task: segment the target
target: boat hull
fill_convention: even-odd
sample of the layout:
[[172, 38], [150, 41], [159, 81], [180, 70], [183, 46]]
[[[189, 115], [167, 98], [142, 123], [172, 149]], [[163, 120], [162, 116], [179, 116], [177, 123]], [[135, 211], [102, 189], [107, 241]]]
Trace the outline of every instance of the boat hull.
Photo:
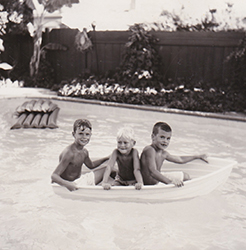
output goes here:
[[208, 194], [226, 182], [234, 166], [236, 166], [237, 162], [233, 160], [214, 158], [209, 157], [209, 164], [208, 164], [200, 160], [196, 160], [185, 164], [164, 163], [163, 170], [168, 171], [174, 171], [181, 170], [188, 173], [191, 177], [191, 180], [184, 182], [184, 186], [179, 188], [172, 184], [166, 185], [164, 184], [144, 186], [141, 190], [135, 190], [134, 186], [114, 186], [109, 190], [105, 190], [100, 186], [90, 186], [80, 187], [78, 190], [71, 192], [64, 187], [54, 184], [52, 186], [55, 193], [65, 198], [85, 200], [108, 200], [117, 201], [140, 202], [157, 202], [172, 201], [192, 198]]

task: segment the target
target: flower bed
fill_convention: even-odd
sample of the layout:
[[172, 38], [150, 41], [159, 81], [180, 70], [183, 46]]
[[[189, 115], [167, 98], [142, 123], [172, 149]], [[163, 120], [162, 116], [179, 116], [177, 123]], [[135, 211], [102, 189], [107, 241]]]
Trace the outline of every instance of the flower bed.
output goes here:
[[175, 108], [185, 110], [211, 112], [228, 112], [232, 111], [241, 112], [245, 112], [246, 108], [246, 103], [243, 97], [238, 94], [217, 90], [213, 88], [208, 89], [194, 88], [191, 89], [187, 88], [183, 85], [173, 88], [167, 89], [162, 88], [161, 90], [157, 91], [156, 89], [148, 87], [144, 89], [127, 87], [128, 86], [121, 86], [117, 83], [111, 84], [106, 83], [104, 84], [100, 84], [95, 81], [90, 86], [86, 81], [82, 83], [74, 81], [70, 84], [68, 83], [58, 90], [58, 95], [62, 96], [79, 97], [77, 98], [92, 99], [113, 102], [143, 105], [162, 106], [168, 108]]
[[6, 79], [2, 78], [1, 80], [0, 78], [0, 88], [15, 88], [22, 87], [24, 86], [24, 82], [22, 81], [16, 81], [18, 80], [12, 81], [12, 80], [8, 78]]

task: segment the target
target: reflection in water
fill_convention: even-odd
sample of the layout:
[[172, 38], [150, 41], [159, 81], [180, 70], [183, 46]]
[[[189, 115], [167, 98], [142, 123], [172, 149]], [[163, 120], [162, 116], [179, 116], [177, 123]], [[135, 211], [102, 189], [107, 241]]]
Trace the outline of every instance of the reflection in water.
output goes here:
[[[108, 107], [84, 104], [55, 101], [61, 109], [57, 121], [59, 128], [54, 130], [46, 129], [31, 129], [9, 130], [14, 120], [12, 115], [16, 107], [24, 102], [24, 99], [0, 100], [0, 164], [0, 244], [3, 249], [19, 250], [67, 249], [109, 250], [126, 249], [178, 249], [186, 250], [207, 249], [244, 249], [246, 245], [245, 235], [246, 189], [245, 179], [246, 175], [246, 158], [245, 151], [246, 123], [180, 115]], [[81, 117], [89, 119], [93, 126], [91, 143], [87, 146], [91, 157], [95, 159], [110, 154], [116, 145], [116, 133], [119, 127], [126, 124], [134, 127], [137, 140], [136, 147], [140, 153], [144, 146], [150, 143], [151, 128], [156, 121], [167, 121], [173, 129], [173, 136], [168, 150], [174, 154], [190, 154], [205, 152], [212, 156], [235, 159], [239, 162], [238, 166], [234, 168], [229, 179], [224, 185], [208, 195], [189, 200], [163, 203], [147, 203], [87, 201], [65, 199], [54, 194], [50, 184], [50, 175], [58, 163], [58, 157], [61, 151], [69, 144], [73, 142], [72, 127], [74, 120]]]

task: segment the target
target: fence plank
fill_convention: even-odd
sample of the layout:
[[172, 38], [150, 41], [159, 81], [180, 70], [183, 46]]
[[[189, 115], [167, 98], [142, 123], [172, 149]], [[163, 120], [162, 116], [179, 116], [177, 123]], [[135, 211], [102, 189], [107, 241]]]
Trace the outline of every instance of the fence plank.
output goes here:
[[[197, 82], [202, 81], [215, 82], [222, 81], [228, 77], [233, 73], [234, 67], [231, 63], [224, 63], [225, 59], [234, 48], [236, 48], [240, 40], [244, 37], [244, 32], [165, 32], [161, 31], [155, 32], [150, 32], [159, 39], [157, 47], [158, 52], [162, 60], [162, 72], [165, 79], [171, 79], [176, 80], [179, 78], [183, 78]], [[124, 49], [130, 33], [129, 31], [94, 31], [87, 33], [92, 41], [93, 45], [92, 49], [86, 52], [79, 52], [75, 46], [75, 37], [78, 31], [77, 29], [55, 29], [44, 35], [44, 43], [53, 42], [62, 44], [67, 46], [68, 51], [49, 51], [46, 56], [51, 63], [55, 71], [56, 81], [58, 83], [62, 80], [76, 77], [86, 72], [93, 74], [102, 74], [108, 71], [112, 71], [119, 67], [122, 61]], [[30, 42], [27, 49], [26, 44], [12, 46], [15, 41], [13, 37], [12, 41], [6, 42], [12, 57], [21, 61], [27, 60], [27, 56], [22, 57], [27, 54], [30, 59]], [[24, 43], [27, 39], [21, 39], [18, 43]], [[26, 54], [23, 50], [27, 50]]]

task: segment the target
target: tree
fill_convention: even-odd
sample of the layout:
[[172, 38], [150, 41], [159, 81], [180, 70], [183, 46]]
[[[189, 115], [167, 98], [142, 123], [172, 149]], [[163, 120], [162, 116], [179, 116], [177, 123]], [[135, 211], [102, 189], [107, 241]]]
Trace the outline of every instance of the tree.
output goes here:
[[30, 76], [35, 79], [38, 73], [38, 71], [41, 53], [42, 33], [45, 28], [44, 18], [47, 13], [51, 13], [59, 9], [65, 5], [71, 7], [73, 3], [79, 3], [79, 0], [1, 0], [0, 9], [0, 39], [4, 39], [5, 36], [9, 34], [26, 34], [28, 31], [33, 38], [34, 49], [33, 50], [33, 54], [30, 61]]
[[125, 46], [125, 52], [124, 50], [123, 60], [120, 71], [118, 80], [125, 83], [127, 85], [135, 87], [142, 87], [140, 88], [153, 87], [160, 88], [162, 84], [162, 77], [161, 70], [162, 64], [156, 47], [158, 39], [153, 36], [150, 32], [145, 30], [145, 25], [140, 23], [141, 24], [135, 24], [129, 28], [130, 34], [128, 41]]
[[71, 7], [73, 3], [79, 3], [79, 0], [25, 0], [25, 2], [28, 6], [31, 10], [32, 8], [34, 18], [32, 23], [29, 23], [27, 26], [31, 35], [33, 38], [34, 49], [32, 57], [30, 61], [30, 76], [35, 78], [35, 76], [37, 76], [39, 65], [41, 52], [42, 34], [43, 31], [45, 27], [44, 22], [44, 18], [47, 13], [51, 13], [55, 11], [60, 9], [61, 7], [65, 5]]
[[28, 23], [33, 21], [33, 18], [32, 11], [27, 5], [25, 2], [16, 0], [1, 0], [0, 7], [0, 36], [3, 40], [5, 35], [12, 34], [23, 34], [28, 32], [27, 27]]
[[[0, 55], [5, 49], [4, 42], [7, 40], [9, 35], [15, 34], [15, 35], [28, 33], [27, 27], [26, 24], [32, 21], [32, 11], [25, 3], [21, 1], [11, 0], [1, 0], [0, 7]], [[0, 76], [6, 78], [8, 78], [10, 73], [11, 73], [16, 65], [16, 64], [12, 62], [10, 66], [7, 62], [2, 62], [2, 58], [1, 57], [0, 64]]]

